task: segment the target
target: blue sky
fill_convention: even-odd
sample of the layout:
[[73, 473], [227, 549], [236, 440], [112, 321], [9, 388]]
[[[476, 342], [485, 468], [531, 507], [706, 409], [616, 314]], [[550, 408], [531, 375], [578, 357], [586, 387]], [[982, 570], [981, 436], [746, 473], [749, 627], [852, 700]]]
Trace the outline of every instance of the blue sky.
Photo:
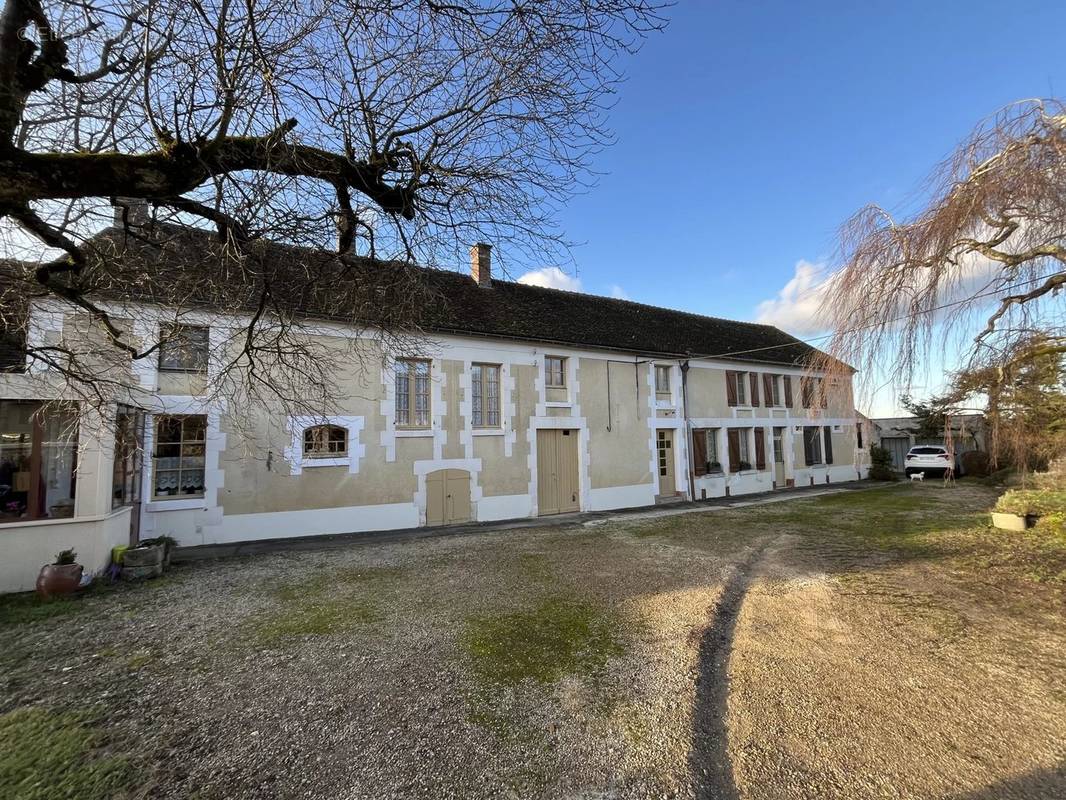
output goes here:
[[[618, 143], [598, 157], [599, 186], [574, 200], [561, 216], [566, 232], [577, 243], [574, 265], [564, 266], [586, 291], [604, 294], [620, 291], [633, 300], [737, 319], [755, 319], [760, 302], [771, 299], [795, 276], [799, 261], [819, 266], [832, 256], [836, 227], [853, 212], [870, 201], [900, 212], [920, 200], [923, 179], [979, 121], [1013, 100], [1066, 93], [1066, 60], [1060, 42], [1066, 26], [1066, 4], [1019, 2], [766, 3], [682, 1], [668, 12], [670, 27], [625, 64], [628, 77], [610, 118]], [[777, 311], [796, 333], [807, 334], [787, 303]]]

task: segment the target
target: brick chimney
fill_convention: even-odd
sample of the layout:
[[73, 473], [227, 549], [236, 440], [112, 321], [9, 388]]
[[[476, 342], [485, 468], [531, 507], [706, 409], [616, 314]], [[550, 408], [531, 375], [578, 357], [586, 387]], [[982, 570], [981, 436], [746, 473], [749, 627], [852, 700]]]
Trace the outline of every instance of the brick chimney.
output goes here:
[[117, 197], [113, 199], [114, 217], [114, 227], [123, 228], [127, 221], [130, 227], [143, 227], [148, 225], [151, 219], [151, 212], [148, 202], [141, 198]]
[[491, 245], [483, 243], [477, 243], [471, 247], [470, 253], [471, 263], [471, 275], [480, 288], [488, 288], [492, 286], [491, 267]]

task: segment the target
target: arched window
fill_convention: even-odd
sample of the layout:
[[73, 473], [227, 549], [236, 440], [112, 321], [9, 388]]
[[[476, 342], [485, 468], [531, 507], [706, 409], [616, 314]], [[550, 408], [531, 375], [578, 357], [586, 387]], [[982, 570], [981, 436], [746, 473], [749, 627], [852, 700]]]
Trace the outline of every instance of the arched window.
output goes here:
[[348, 432], [346, 428], [332, 425], [320, 425], [304, 429], [303, 454], [305, 458], [329, 458], [346, 456], [348, 452]]

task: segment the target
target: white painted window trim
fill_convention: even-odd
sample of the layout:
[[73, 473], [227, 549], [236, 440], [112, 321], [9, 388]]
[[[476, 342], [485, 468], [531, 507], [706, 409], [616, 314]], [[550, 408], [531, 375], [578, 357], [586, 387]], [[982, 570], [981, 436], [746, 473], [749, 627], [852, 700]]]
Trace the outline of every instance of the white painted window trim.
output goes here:
[[[291, 436], [291, 445], [284, 450], [284, 458], [290, 465], [290, 475], [299, 476], [304, 468], [339, 467], [347, 466], [349, 474], [358, 474], [360, 460], [365, 454], [365, 445], [360, 442], [360, 434], [365, 424], [365, 418], [361, 416], [290, 416], [287, 420], [287, 428]], [[329, 425], [346, 429], [348, 434], [348, 455], [329, 458], [306, 457], [303, 453], [303, 439], [305, 429], [320, 425]]]

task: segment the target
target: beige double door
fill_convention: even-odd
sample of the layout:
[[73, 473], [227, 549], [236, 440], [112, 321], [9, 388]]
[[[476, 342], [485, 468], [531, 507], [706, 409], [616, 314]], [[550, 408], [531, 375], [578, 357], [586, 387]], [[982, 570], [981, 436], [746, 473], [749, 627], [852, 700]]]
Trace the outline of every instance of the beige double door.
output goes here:
[[537, 430], [537, 457], [538, 513], [544, 515], [572, 512], [580, 510], [579, 496], [578, 431], [567, 429]]
[[446, 469], [429, 473], [426, 478], [427, 505], [426, 510], [426, 525], [444, 525], [469, 521], [471, 517], [470, 486], [470, 474], [464, 470]]

